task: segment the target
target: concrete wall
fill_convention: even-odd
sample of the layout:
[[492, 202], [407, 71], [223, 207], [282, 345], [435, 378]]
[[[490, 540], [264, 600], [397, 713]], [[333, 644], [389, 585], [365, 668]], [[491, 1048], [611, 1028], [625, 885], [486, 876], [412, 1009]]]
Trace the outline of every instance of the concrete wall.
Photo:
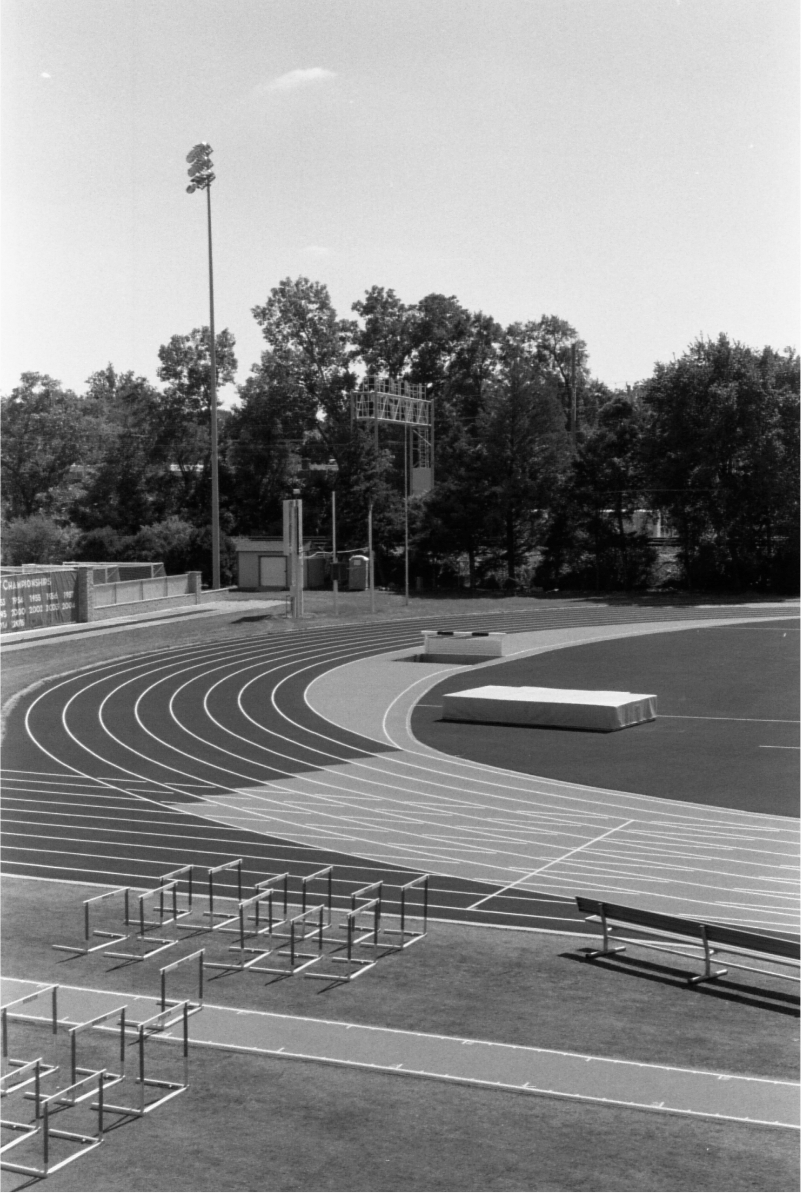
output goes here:
[[[190, 572], [181, 577], [170, 577], [173, 586], [180, 586], [183, 581], [184, 591], [171, 595], [142, 600], [128, 600], [96, 606], [96, 592], [91, 568], [80, 568], [78, 574], [78, 621], [95, 622], [110, 619], [205, 603], [219, 599], [226, 590], [201, 590], [201, 572]], [[120, 591], [127, 592], [128, 583]]]

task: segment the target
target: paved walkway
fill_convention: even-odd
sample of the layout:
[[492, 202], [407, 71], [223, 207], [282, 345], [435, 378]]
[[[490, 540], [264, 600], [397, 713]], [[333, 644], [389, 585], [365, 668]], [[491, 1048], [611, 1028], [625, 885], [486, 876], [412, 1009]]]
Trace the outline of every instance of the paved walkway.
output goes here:
[[[799, 1084], [791, 1082], [632, 1062], [559, 1051], [237, 1009], [207, 1004], [189, 1020], [192, 1045], [232, 1050], [496, 1088], [516, 1092], [582, 1100], [632, 1108], [792, 1128], [799, 1126]], [[122, 993], [59, 985], [58, 990], [58, 1021], [72, 1025], [126, 1005], [132, 1021], [146, 1020], [161, 1008], [158, 1000]], [[40, 983], [3, 978], [2, 1005], [48, 987]], [[50, 1013], [50, 997], [26, 1003], [23, 1012], [47, 1019]]]
[[273, 608], [285, 609], [285, 599], [253, 599], [228, 599], [175, 607], [147, 613], [129, 614], [120, 617], [103, 619], [86, 623], [72, 623], [4, 633], [0, 639], [0, 646], [4, 647], [22, 644], [37, 644], [53, 638], [61, 638], [83, 633], [93, 634], [127, 629], [140, 625], [151, 625], [186, 617], [196, 618], [234, 612], [266, 612]]

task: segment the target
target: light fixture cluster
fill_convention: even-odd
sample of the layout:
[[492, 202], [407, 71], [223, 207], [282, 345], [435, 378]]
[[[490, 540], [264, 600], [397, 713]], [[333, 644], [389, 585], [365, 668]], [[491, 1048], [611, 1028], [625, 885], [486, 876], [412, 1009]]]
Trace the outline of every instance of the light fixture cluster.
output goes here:
[[208, 143], [203, 142], [194, 146], [185, 159], [191, 164], [188, 173], [192, 181], [186, 189], [188, 193], [192, 193], [196, 190], [206, 190], [215, 179], [211, 158], [212, 148]]

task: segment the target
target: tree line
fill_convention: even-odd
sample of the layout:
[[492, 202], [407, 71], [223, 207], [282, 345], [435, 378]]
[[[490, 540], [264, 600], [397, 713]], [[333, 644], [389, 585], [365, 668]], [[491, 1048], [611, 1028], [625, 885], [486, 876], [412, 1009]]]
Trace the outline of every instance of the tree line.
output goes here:
[[[392, 290], [374, 286], [352, 308], [352, 319], [338, 316], [324, 283], [285, 278], [252, 313], [266, 341], [260, 360], [237, 388], [237, 404], [219, 412], [219, 461], [224, 583], [235, 580], [231, 535], [280, 533], [282, 500], [300, 488], [306, 534], [330, 537], [330, 491], [336, 483], [338, 546], [365, 547], [367, 505], [372, 502], [378, 582], [398, 583], [404, 571], [403, 439], [401, 429], [382, 423], [377, 442], [372, 427], [352, 418], [352, 398], [364, 374], [426, 386], [434, 404], [435, 484], [428, 494], [409, 499], [410, 565], [426, 586], [453, 584], [460, 570], [470, 587], [631, 589], [660, 584], [700, 589], [794, 591], [798, 571], [799, 359], [794, 350], [753, 349], [722, 336], [696, 341], [679, 359], [656, 365], [652, 376], [624, 390], [611, 390], [590, 374], [586, 344], [571, 325], [556, 315], [503, 327], [488, 314], [467, 311], [454, 297], [435, 293], [405, 305]], [[170, 572], [198, 568], [210, 579], [210, 343], [208, 327], [174, 336], [158, 350], [158, 385], [109, 365], [90, 377], [79, 395], [45, 374], [27, 373], [2, 401], [2, 510], [4, 563], [161, 558]], [[238, 367], [233, 336], [224, 329], [216, 340], [218, 386], [234, 383]], [[671, 549], [658, 551], [653, 532], [658, 515]]]

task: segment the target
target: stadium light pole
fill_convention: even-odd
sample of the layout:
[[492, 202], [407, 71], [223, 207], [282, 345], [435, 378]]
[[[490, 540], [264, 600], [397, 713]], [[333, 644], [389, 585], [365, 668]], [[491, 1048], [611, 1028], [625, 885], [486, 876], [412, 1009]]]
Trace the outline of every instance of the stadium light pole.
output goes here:
[[216, 340], [215, 334], [211, 206], [210, 192], [211, 184], [215, 179], [211, 157], [212, 147], [207, 143], [199, 143], [192, 148], [186, 159], [190, 166], [188, 172], [191, 182], [186, 189], [189, 194], [197, 190], [205, 190], [207, 202], [208, 255], [209, 277], [210, 331], [210, 412], [212, 509], [211, 518], [212, 546], [212, 584], [215, 591], [221, 587], [220, 564], [220, 534], [218, 460], [217, 393]]

